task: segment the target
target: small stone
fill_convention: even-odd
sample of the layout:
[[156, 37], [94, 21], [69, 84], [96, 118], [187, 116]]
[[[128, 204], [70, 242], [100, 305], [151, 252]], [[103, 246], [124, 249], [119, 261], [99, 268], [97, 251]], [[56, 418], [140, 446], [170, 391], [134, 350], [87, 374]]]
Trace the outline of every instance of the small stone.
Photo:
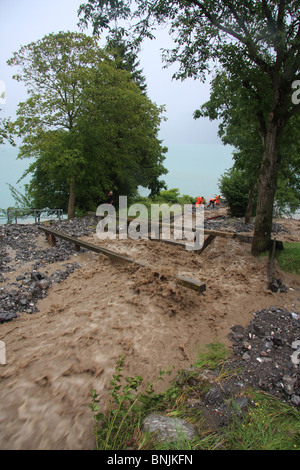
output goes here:
[[39, 281], [38, 285], [42, 290], [46, 290], [50, 287], [51, 283], [52, 282], [46, 279], [43, 279]]
[[42, 274], [36, 271], [33, 271], [31, 274], [31, 279], [35, 281], [38, 281], [42, 279], [43, 278]]
[[246, 361], [249, 361], [251, 357], [250, 356], [246, 351], [242, 356], [242, 359]]
[[298, 395], [294, 395], [296, 394], [292, 395], [291, 399], [291, 403], [292, 403], [297, 406], [300, 406], [300, 396]]
[[297, 350], [292, 354], [291, 359], [293, 363], [293, 364], [297, 365], [300, 364], [300, 350]]

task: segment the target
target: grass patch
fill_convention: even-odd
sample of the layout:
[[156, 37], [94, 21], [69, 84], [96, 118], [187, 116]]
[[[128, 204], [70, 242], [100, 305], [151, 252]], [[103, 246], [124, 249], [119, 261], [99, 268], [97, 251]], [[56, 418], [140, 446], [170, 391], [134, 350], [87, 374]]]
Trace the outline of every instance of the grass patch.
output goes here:
[[211, 343], [207, 345], [206, 344], [205, 348], [199, 350], [198, 358], [194, 365], [200, 369], [208, 368], [206, 369], [217, 369], [224, 361], [228, 357], [228, 352], [224, 344], [217, 343]]
[[[108, 414], [104, 416], [100, 411], [101, 400], [95, 390], [92, 393], [92, 400], [90, 406], [94, 414], [94, 429], [97, 450], [124, 450], [130, 448], [136, 450], [252, 450], [300, 450], [300, 411], [263, 392], [252, 390], [245, 390], [244, 395], [250, 398], [252, 405], [246, 412], [233, 414], [233, 418], [228, 425], [217, 430], [209, 429], [206, 425], [200, 409], [188, 405], [190, 400], [199, 400], [209, 390], [210, 386], [201, 373], [206, 369], [214, 370], [215, 382], [219, 384], [234, 371], [226, 371], [226, 363], [227, 351], [224, 345], [218, 344], [211, 344], [199, 353], [199, 357], [192, 368], [178, 371], [176, 377], [163, 393], [155, 394], [153, 384], [144, 384], [141, 376], [123, 378], [124, 356], [118, 361], [111, 381], [110, 406]], [[142, 420], [153, 411], [166, 416], [181, 418], [195, 425], [196, 433], [193, 439], [188, 441], [182, 435], [172, 442], [159, 442], [153, 434], [142, 432]], [[171, 371], [161, 371], [158, 381], [166, 373]]]
[[300, 414], [298, 410], [263, 392], [253, 391], [247, 393], [254, 403], [254, 407], [246, 414], [242, 420], [234, 420], [230, 426], [224, 431], [224, 446], [230, 450], [300, 450]]
[[296, 274], [300, 274], [300, 243], [283, 242], [284, 249], [276, 252], [276, 258], [280, 267], [285, 271]]

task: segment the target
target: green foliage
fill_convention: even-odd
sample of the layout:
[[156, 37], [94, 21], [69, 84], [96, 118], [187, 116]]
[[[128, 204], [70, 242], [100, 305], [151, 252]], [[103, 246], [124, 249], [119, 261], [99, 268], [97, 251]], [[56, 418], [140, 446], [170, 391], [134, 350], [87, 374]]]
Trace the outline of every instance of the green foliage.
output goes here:
[[[94, 431], [96, 438], [96, 449], [101, 450], [123, 450], [130, 446], [138, 450], [211, 450], [221, 448], [225, 450], [299, 450], [300, 423], [298, 410], [263, 392], [249, 389], [244, 391], [244, 395], [250, 398], [252, 405], [246, 413], [233, 413], [231, 422], [225, 427], [220, 427], [217, 432], [208, 428], [199, 409], [187, 406], [189, 399], [194, 398], [198, 399], [210, 389], [212, 384], [203, 377], [202, 372], [209, 369], [219, 372], [215, 376], [216, 383], [222, 386], [222, 381], [235, 372], [226, 370], [226, 360], [228, 352], [224, 344], [212, 343], [201, 349], [196, 362], [191, 369], [178, 371], [176, 377], [163, 392], [155, 394], [153, 384], [147, 384], [143, 390], [139, 390], [143, 381], [142, 377], [137, 376], [124, 379], [122, 372], [124, 367], [124, 355], [120, 358], [116, 365], [115, 372], [111, 381], [110, 408], [106, 417], [100, 410], [101, 401], [94, 389], [90, 406], [94, 415]], [[154, 411], [174, 417], [183, 418], [194, 424], [197, 431], [195, 437], [189, 442], [180, 435], [172, 442], [161, 442], [148, 433], [144, 433], [140, 430], [142, 419]], [[171, 371], [162, 371], [158, 380], [166, 373]]]
[[284, 242], [284, 250], [276, 250], [276, 258], [278, 262], [280, 267], [284, 270], [291, 273], [300, 274], [300, 243]]
[[[142, 390], [138, 390], [144, 379], [140, 376], [130, 377], [126, 377], [124, 382], [122, 373], [124, 364], [125, 357], [121, 356], [116, 365], [114, 374], [110, 384], [112, 388], [110, 394], [110, 408], [107, 416], [100, 412], [99, 399], [96, 391], [92, 390], [92, 401], [90, 405], [94, 415], [94, 432], [96, 436], [96, 446], [97, 450], [124, 450], [130, 442], [135, 428], [152, 406], [155, 401], [154, 394], [153, 384], [148, 383]], [[161, 380], [163, 375], [170, 371], [161, 371], [158, 380]]]
[[[208, 117], [212, 120], [219, 119], [219, 134], [224, 144], [228, 144], [234, 147], [233, 157], [234, 163], [233, 167], [243, 172], [245, 180], [256, 183], [263, 157], [264, 148], [261, 136], [263, 123], [267, 118], [267, 111], [270, 107], [270, 88], [266, 82], [265, 90], [260, 107], [260, 120], [257, 119], [258, 107], [255, 99], [248, 100], [247, 92], [232, 74], [223, 72], [216, 75], [211, 83], [211, 92], [209, 101], [202, 105], [201, 109], [196, 111], [194, 117]], [[282, 214], [287, 207], [292, 211], [296, 210], [300, 205], [299, 160], [299, 116], [293, 116], [284, 129], [280, 147], [282, 160], [278, 175], [275, 199], [277, 214]], [[243, 211], [238, 211], [243, 215]]]
[[10, 120], [6, 118], [0, 118], [0, 145], [7, 141], [10, 145], [15, 146], [16, 146], [13, 136], [13, 126]]
[[20, 209], [29, 209], [33, 208], [32, 201], [28, 191], [28, 187], [27, 183], [24, 187], [25, 191], [25, 194], [21, 193], [18, 189], [9, 184], [9, 188], [12, 196], [14, 199], [15, 203], [14, 207]]
[[233, 216], [237, 217], [241, 217], [245, 216], [246, 211], [247, 207], [249, 190], [249, 185], [244, 171], [237, 169], [233, 167], [222, 175], [219, 180], [219, 188], [224, 200], [225, 200], [229, 207], [230, 213]]
[[118, 195], [135, 195], [138, 186], [142, 184], [154, 193], [161, 188], [160, 176], [168, 172], [163, 165], [165, 149], [157, 137], [164, 109], [152, 103], [133, 80], [131, 74], [114, 62], [110, 56], [98, 47], [96, 39], [77, 33], [61, 33], [51, 34], [38, 41], [21, 48], [8, 63], [21, 69], [15, 78], [24, 82], [28, 89], [29, 97], [25, 102], [19, 104], [18, 116], [14, 124], [16, 133], [23, 138], [18, 158], [35, 157], [35, 161], [27, 171], [33, 174], [29, 190], [36, 205], [41, 206], [68, 208], [70, 218], [74, 213], [73, 199], [79, 210], [95, 210], [100, 203], [105, 202], [108, 191], [113, 189], [117, 200]]
[[[162, 25], [168, 24], [170, 34], [174, 41], [174, 48], [163, 51], [163, 59], [167, 65], [177, 64], [178, 68], [173, 76], [177, 79], [193, 78], [205, 81], [208, 75], [216, 71], [219, 78], [223, 73], [228, 79], [226, 90], [218, 89], [220, 93], [213, 97], [222, 105], [221, 118], [225, 134], [224, 138], [238, 145], [238, 156], [247, 172], [248, 180], [255, 183], [259, 173], [257, 188], [257, 207], [252, 248], [252, 253], [257, 254], [267, 247], [271, 236], [273, 207], [279, 171], [286, 154], [281, 147], [283, 131], [294, 116], [299, 115], [300, 105], [292, 102], [292, 84], [299, 76], [300, 56], [294, 52], [299, 50], [300, 41], [298, 28], [294, 26], [299, 23], [299, 0], [288, 2], [275, 2], [271, 0], [260, 2], [250, 2], [246, 0], [238, 0], [234, 2], [199, 0], [184, 1], [146, 0], [138, 0], [134, 2], [121, 2], [102, 0], [89, 0], [78, 9], [83, 25], [92, 24], [94, 31], [99, 33], [107, 29], [119, 29], [118, 20], [127, 22], [129, 32], [132, 36], [132, 45], [138, 48], [145, 38], [154, 39], [156, 30]], [[211, 118], [216, 119], [221, 111], [211, 105], [208, 110]], [[194, 117], [199, 117], [202, 111], [198, 110]], [[237, 103], [237, 107], [231, 106], [233, 102]], [[254, 148], [253, 156], [249, 149]], [[263, 152], [259, 152], [259, 148], [263, 148]], [[249, 128], [247, 133], [247, 121]]]
[[224, 432], [224, 447], [231, 450], [300, 450], [300, 420], [299, 412], [295, 408], [285, 404], [270, 395], [257, 391], [250, 391], [249, 395], [254, 404], [250, 411], [242, 419], [234, 419], [233, 421]]
[[194, 365], [196, 367], [200, 369], [205, 369], [205, 368], [214, 370], [218, 368], [224, 361], [228, 356], [228, 352], [226, 348], [223, 344], [219, 343], [211, 343], [206, 345], [205, 349], [200, 350], [198, 354], [198, 358]]
[[112, 31], [110, 35], [107, 36], [106, 41], [106, 45], [104, 49], [107, 54], [113, 58], [113, 65], [122, 70], [127, 70], [131, 75], [134, 82], [138, 85], [141, 90], [145, 93], [147, 88], [146, 81], [145, 77], [142, 74], [142, 70], [138, 69], [140, 63], [138, 60], [137, 52], [135, 51], [126, 37], [128, 35], [127, 31], [122, 28]]
[[172, 189], [160, 191], [160, 193], [154, 198], [154, 202], [157, 202], [171, 204], [175, 204], [179, 203], [180, 196], [180, 192], [178, 188], [174, 188]]
[[159, 191], [157, 194], [150, 197], [142, 197], [138, 194], [136, 197], [132, 198], [130, 202], [135, 203], [141, 203], [147, 207], [149, 214], [151, 210], [151, 204], [166, 204], [170, 205], [177, 204], [181, 205], [188, 204], [195, 204], [197, 198], [189, 195], [180, 195], [180, 192], [178, 188], [172, 188]]
[[32, 200], [29, 194], [28, 186], [27, 184], [24, 186], [25, 192], [24, 194], [19, 190], [10, 184], [8, 184], [11, 194], [14, 199], [14, 207], [9, 207], [5, 210], [0, 208], [0, 217], [7, 218], [8, 223], [15, 218], [20, 219], [34, 213], [33, 212]]

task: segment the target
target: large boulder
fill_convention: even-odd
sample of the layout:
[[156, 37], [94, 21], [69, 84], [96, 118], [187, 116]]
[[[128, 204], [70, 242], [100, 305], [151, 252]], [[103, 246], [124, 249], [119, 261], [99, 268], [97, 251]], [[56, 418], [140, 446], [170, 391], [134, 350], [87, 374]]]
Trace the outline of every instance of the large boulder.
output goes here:
[[182, 438], [186, 440], [190, 440], [194, 437], [195, 433], [195, 426], [180, 418], [168, 417], [156, 413], [152, 413], [143, 420], [142, 427], [143, 432], [147, 432], [155, 433], [158, 439], [162, 441], [175, 441], [179, 438]]

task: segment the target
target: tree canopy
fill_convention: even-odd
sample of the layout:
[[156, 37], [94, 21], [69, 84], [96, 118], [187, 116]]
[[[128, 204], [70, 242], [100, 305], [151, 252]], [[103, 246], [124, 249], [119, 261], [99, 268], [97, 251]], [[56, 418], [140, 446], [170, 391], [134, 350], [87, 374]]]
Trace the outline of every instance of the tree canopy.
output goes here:
[[163, 165], [165, 150], [157, 136], [164, 109], [152, 103], [133, 80], [130, 72], [121, 69], [97, 44], [97, 40], [81, 33], [61, 32], [57, 34], [51, 34], [38, 41], [23, 47], [10, 59], [9, 64], [19, 67], [19, 73], [14, 77], [24, 82], [27, 87], [29, 98], [18, 106], [17, 118], [14, 124], [15, 131], [23, 139], [18, 158], [35, 157], [27, 172], [34, 172], [29, 189], [36, 203], [45, 206], [61, 204], [64, 210], [67, 202], [69, 218], [74, 216], [75, 202], [80, 209], [91, 210], [106, 199], [107, 192], [112, 189], [121, 194], [131, 195], [135, 194], [140, 184], [155, 192], [164, 184], [158, 178], [167, 172]]
[[[256, 107], [254, 114], [263, 144], [263, 155], [258, 177], [258, 196], [252, 252], [256, 254], [269, 248], [272, 227], [273, 207], [277, 184], [278, 172], [281, 165], [283, 156], [280, 152], [280, 144], [283, 130], [289, 121], [300, 110], [300, 103], [296, 100], [292, 100], [293, 92], [292, 86], [300, 80], [300, 1], [272, 0], [251, 1], [247, 0], [136, 0], [135, 2], [119, 0], [90, 0], [80, 7], [79, 14], [83, 26], [91, 22], [95, 32], [115, 28], [118, 20], [130, 22], [133, 43], [138, 46], [145, 37], [154, 38], [156, 26], [168, 23], [175, 43], [174, 48], [165, 52], [164, 59], [169, 64], [177, 63], [179, 67], [174, 77], [182, 79], [193, 77], [204, 81], [209, 73], [213, 71], [215, 67], [228, 73], [238, 86], [245, 91], [249, 100], [253, 100]], [[267, 85], [269, 92], [265, 94]]]
[[[258, 109], [261, 113], [263, 108], [258, 108], [255, 100], [249, 100], [246, 91], [240, 87], [236, 87], [235, 80], [231, 79], [229, 75], [223, 72], [214, 77], [211, 83], [211, 92], [209, 101], [205, 103], [194, 114], [194, 118], [208, 117], [212, 120], [219, 119], [219, 135], [224, 144], [229, 144], [235, 148], [233, 152], [234, 167], [242, 173], [226, 172], [221, 179], [221, 186], [227, 191], [229, 178], [231, 178], [232, 195], [225, 197], [228, 201], [235, 204], [234, 193], [234, 182], [239, 176], [243, 183], [239, 186], [243, 187], [244, 203], [239, 205], [239, 216], [243, 216], [243, 210], [247, 207], [246, 199], [247, 193], [253, 202], [255, 189], [263, 156], [263, 135], [260, 128], [260, 121], [255, 118]], [[294, 210], [298, 207], [300, 202], [299, 179], [300, 162], [299, 155], [300, 129], [299, 124], [300, 114], [291, 117], [284, 129], [280, 145], [280, 153], [283, 157], [279, 170], [275, 200], [277, 210], [283, 211], [284, 207]], [[246, 222], [249, 222], [253, 210], [249, 200]], [[265, 98], [266, 101], [270, 91], [266, 85]], [[235, 192], [240, 193], [237, 187]]]

